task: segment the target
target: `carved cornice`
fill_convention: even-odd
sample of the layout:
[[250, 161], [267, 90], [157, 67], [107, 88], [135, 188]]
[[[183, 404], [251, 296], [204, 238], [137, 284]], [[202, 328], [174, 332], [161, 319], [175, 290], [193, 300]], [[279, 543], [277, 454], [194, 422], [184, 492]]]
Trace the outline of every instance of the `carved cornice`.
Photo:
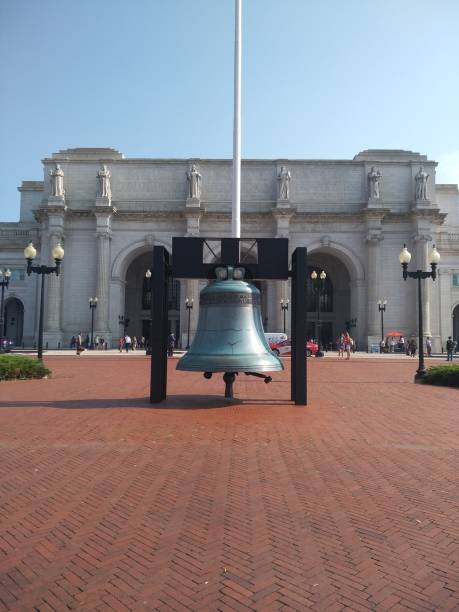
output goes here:
[[62, 205], [47, 205], [49, 206], [42, 207], [33, 211], [34, 218], [40, 223], [47, 219], [52, 215], [57, 215], [62, 216], [66, 215], [68, 208], [66, 205], [60, 206]]

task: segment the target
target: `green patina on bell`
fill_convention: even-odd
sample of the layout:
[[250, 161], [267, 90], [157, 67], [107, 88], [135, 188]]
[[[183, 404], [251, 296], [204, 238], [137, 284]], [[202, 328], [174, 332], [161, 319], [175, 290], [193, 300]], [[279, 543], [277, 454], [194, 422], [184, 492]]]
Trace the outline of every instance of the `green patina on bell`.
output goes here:
[[177, 365], [178, 370], [203, 372], [207, 373], [218, 372], [232, 373], [241, 372], [269, 372], [283, 370], [283, 364], [271, 350], [265, 337], [262, 323], [259, 290], [253, 285], [243, 280], [244, 268], [216, 268], [217, 278], [201, 291], [198, 327], [189, 351], [180, 359]]

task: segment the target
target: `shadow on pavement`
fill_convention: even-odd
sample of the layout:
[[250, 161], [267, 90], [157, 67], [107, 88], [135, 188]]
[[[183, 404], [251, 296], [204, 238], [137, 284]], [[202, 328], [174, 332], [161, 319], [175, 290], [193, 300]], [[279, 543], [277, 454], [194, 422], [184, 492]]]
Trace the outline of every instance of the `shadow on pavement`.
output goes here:
[[[252, 400], [243, 400], [235, 399], [229, 402], [220, 396], [208, 396], [170, 395], [166, 400], [158, 404], [150, 404], [148, 397], [126, 398], [114, 398], [70, 400], [32, 400], [0, 401], [0, 409], [11, 408], [45, 408], [68, 409], [79, 409], [134, 408], [160, 410], [203, 410], [219, 408], [248, 403], [252, 403]], [[265, 403], [261, 399], [259, 403]]]

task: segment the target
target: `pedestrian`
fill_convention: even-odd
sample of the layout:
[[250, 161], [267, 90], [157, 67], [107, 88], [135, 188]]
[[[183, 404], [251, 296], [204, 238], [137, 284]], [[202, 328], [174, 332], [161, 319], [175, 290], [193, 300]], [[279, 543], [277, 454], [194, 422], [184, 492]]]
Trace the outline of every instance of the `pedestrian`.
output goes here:
[[124, 339], [124, 343], [126, 352], [127, 354], [131, 348], [132, 342], [131, 338], [127, 333]]
[[416, 357], [417, 348], [417, 343], [415, 339], [413, 337], [410, 341], [410, 356], [412, 357]]
[[453, 361], [453, 352], [455, 347], [455, 343], [452, 338], [453, 337], [449, 336], [446, 342], [447, 360], [448, 361]]
[[120, 337], [118, 341], [118, 344], [119, 352], [122, 353], [124, 346], [124, 337]]
[[338, 356], [339, 360], [341, 358], [344, 358], [344, 337], [342, 333], [337, 340], [336, 344], [337, 344]]
[[380, 354], [385, 353], [385, 341], [382, 339], [380, 342]]
[[81, 352], [85, 351], [84, 350], [84, 348], [82, 344], [82, 336], [80, 332], [79, 334], [77, 334], [75, 338], [76, 354], [79, 356]]
[[351, 350], [353, 342], [351, 337], [350, 337], [348, 333], [346, 333], [344, 337], [344, 349], [346, 353], [346, 359], [349, 360], [350, 358]]
[[394, 336], [393, 338], [392, 336], [389, 342], [390, 352], [390, 353], [394, 353], [395, 351], [395, 344], [396, 344]]
[[167, 355], [170, 357], [172, 357], [175, 346], [175, 336], [172, 332], [168, 337]]
[[405, 340], [403, 336], [401, 336], [399, 340], [399, 347], [401, 351], [401, 352], [405, 352]]
[[138, 346], [137, 336], [133, 336], [132, 341], [132, 350], [137, 350]]
[[427, 357], [431, 357], [432, 347], [432, 342], [430, 337], [427, 337], [426, 340], [426, 345]]
[[85, 347], [87, 347], [88, 348], [90, 344], [90, 339], [89, 334], [86, 334], [85, 343]]
[[71, 338], [70, 345], [70, 349], [74, 349], [76, 345], [76, 338], [74, 334]]

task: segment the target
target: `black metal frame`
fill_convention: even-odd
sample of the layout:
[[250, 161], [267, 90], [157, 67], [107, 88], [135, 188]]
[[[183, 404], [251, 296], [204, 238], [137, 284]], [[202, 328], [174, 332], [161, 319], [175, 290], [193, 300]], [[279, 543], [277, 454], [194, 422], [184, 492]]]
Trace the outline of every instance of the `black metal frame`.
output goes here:
[[381, 314], [381, 342], [385, 341], [384, 340], [384, 314], [386, 311], [386, 303], [379, 304], [378, 302], [378, 309]]
[[418, 353], [419, 357], [418, 368], [415, 377], [415, 382], [416, 382], [423, 378], [426, 374], [426, 370], [424, 360], [424, 342], [422, 302], [422, 283], [421, 281], [427, 278], [431, 278], [435, 281], [437, 274], [436, 267], [437, 269], [437, 263], [431, 263], [431, 271], [429, 272], [423, 271], [419, 269], [409, 273], [407, 263], [401, 263], [403, 271], [402, 274], [405, 281], [409, 278], [407, 277], [417, 279], [418, 283], [418, 330], [419, 342]]
[[32, 265], [33, 260], [27, 257], [27, 275], [30, 276], [32, 272], [42, 276], [40, 302], [39, 327], [37, 359], [42, 361], [43, 351], [43, 340], [44, 296], [45, 276], [54, 273], [59, 276], [60, 272], [61, 260], [55, 258], [55, 266], [52, 267], [43, 265], [35, 266]]
[[[292, 271], [288, 266], [288, 239], [243, 239], [244, 242], [253, 242], [254, 253], [256, 244], [257, 263], [247, 263], [240, 253], [240, 239], [228, 238], [218, 239], [187, 237], [172, 238], [172, 263], [166, 247], [158, 246], [153, 247], [152, 276], [151, 333], [151, 362], [150, 403], [158, 403], [167, 398], [167, 334], [168, 330], [167, 285], [169, 277], [197, 279], [215, 279], [215, 268], [222, 266], [245, 267], [247, 279], [282, 280], [292, 279], [292, 295], [291, 306], [292, 328], [291, 394], [291, 399], [298, 405], [307, 405], [306, 331], [307, 321], [306, 295], [307, 289], [307, 251], [305, 247], [300, 247], [295, 250], [292, 257]], [[203, 261], [203, 245], [218, 241], [221, 246], [219, 254], [212, 251], [215, 261], [210, 264]]]

